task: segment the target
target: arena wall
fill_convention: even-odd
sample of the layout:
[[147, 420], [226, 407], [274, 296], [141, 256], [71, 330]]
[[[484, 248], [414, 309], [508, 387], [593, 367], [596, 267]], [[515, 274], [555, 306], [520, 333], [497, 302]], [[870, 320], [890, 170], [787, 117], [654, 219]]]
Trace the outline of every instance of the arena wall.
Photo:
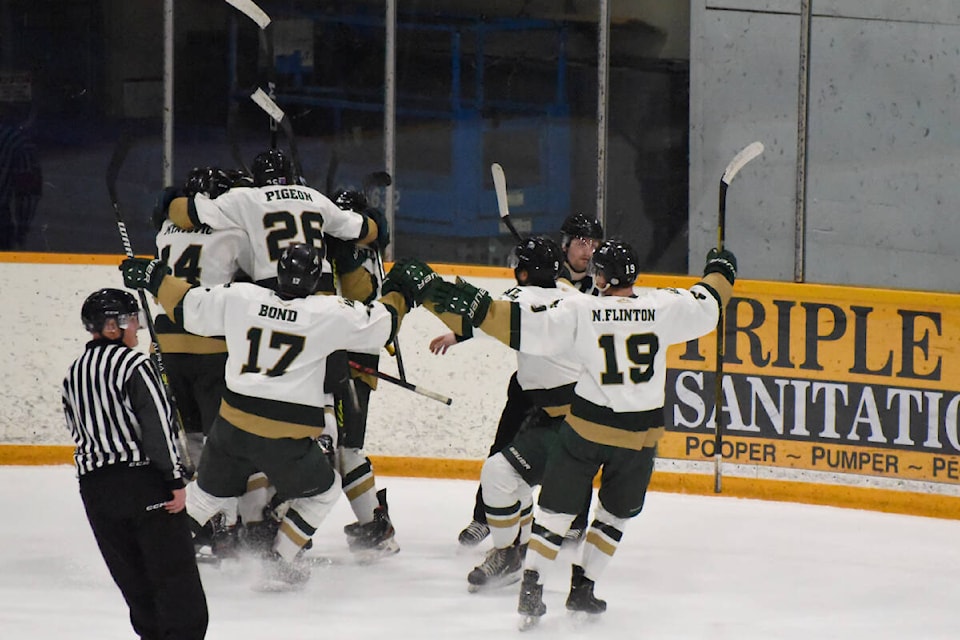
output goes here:
[[[728, 311], [724, 385], [723, 495], [784, 500], [960, 519], [960, 396], [950, 387], [960, 376], [960, 296], [929, 293], [738, 280], [737, 296]], [[87, 336], [78, 320], [81, 303], [88, 293], [105, 286], [122, 287], [117, 256], [0, 254], [0, 355], [5, 376], [0, 398], [0, 464], [71, 464], [71, 448], [60, 410], [59, 386], [67, 366], [81, 352]], [[493, 436], [516, 358], [505, 346], [485, 336], [460, 344], [441, 357], [429, 353], [428, 342], [447, 329], [424, 309], [409, 313], [399, 335], [407, 378], [419, 386], [453, 398], [450, 406], [383, 382], [371, 401], [367, 448], [379, 474], [475, 479]], [[667, 435], [661, 444], [654, 490], [713, 493], [715, 334], [669, 351]], [[460, 275], [497, 294], [513, 282], [507, 269], [435, 265], [444, 276]], [[638, 285], [689, 287], [694, 277], [647, 276]], [[394, 359], [383, 354], [380, 370], [398, 376]], [[144, 350], [150, 340], [145, 332], [140, 339]]]

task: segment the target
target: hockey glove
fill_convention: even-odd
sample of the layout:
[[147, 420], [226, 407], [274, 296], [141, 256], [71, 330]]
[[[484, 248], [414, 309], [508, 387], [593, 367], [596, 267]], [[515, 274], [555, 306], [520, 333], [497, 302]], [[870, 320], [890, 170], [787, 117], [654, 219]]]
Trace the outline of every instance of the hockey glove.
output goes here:
[[168, 186], [157, 196], [152, 213], [151, 220], [154, 228], [159, 231], [168, 216], [168, 208], [173, 199], [184, 195], [183, 191], [178, 187]]
[[396, 262], [382, 283], [381, 290], [382, 296], [392, 292], [398, 292], [405, 298], [408, 308], [412, 309], [420, 305], [435, 285], [443, 280], [427, 264], [415, 259], [404, 259]]
[[490, 306], [492, 299], [487, 291], [476, 287], [458, 277], [455, 285], [443, 280], [431, 289], [429, 299], [438, 305], [436, 311], [453, 313], [467, 319], [473, 327], [479, 327], [485, 318]]
[[363, 212], [376, 223], [378, 229], [377, 236], [375, 243], [378, 250], [383, 251], [389, 246], [391, 239], [389, 224], [386, 217], [382, 211], [374, 207], [369, 207]]
[[706, 263], [703, 274], [705, 276], [710, 273], [720, 273], [732, 285], [736, 279], [737, 271], [737, 261], [736, 257], [733, 253], [726, 249], [720, 250], [713, 248], [708, 253], [706, 259]]
[[146, 289], [156, 297], [164, 277], [170, 273], [170, 269], [162, 260], [141, 258], [126, 258], [120, 265], [119, 269], [122, 273], [124, 284], [128, 289]]

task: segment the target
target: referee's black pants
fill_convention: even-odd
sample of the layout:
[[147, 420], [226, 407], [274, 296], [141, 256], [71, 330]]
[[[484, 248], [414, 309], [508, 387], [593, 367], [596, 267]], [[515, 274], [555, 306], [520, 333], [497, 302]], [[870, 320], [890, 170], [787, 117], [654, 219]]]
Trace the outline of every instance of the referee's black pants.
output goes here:
[[142, 640], [201, 640], [205, 635], [208, 623], [207, 603], [197, 567], [186, 511], [175, 514], [168, 514], [161, 505], [171, 497], [159, 473], [150, 467], [133, 467], [114, 465], [80, 477], [80, 491], [88, 519], [106, 565], [129, 607], [131, 624]]

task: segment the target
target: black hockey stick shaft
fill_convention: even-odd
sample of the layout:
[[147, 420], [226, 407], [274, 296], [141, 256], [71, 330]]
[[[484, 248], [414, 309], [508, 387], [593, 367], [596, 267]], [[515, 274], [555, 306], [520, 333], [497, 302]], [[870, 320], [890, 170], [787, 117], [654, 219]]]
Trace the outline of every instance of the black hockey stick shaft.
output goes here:
[[452, 399], [435, 392], [428, 390], [372, 368], [350, 361], [350, 366], [358, 371], [368, 374], [401, 387], [408, 390], [432, 399], [447, 405], [452, 405]]
[[498, 162], [491, 164], [491, 172], [493, 179], [500, 218], [518, 243], [523, 242], [523, 239], [514, 225], [510, 217], [506, 183], [505, 173], [502, 167]]
[[[715, 479], [714, 490], [716, 494], [722, 492], [722, 459], [723, 433], [722, 388], [725, 332], [724, 309], [720, 307], [716, 335], [715, 408]], [[726, 210], [726, 202], [728, 187], [739, 171], [748, 163], [764, 151], [764, 145], [757, 141], [748, 145], [738, 152], [726, 167], [720, 181], [719, 188], [717, 250], [722, 252], [725, 242]]]
[[[141, 308], [145, 317], [151, 341], [152, 351], [151, 356], [160, 376], [163, 387], [171, 406], [175, 428], [181, 451], [181, 458], [188, 478], [193, 476], [196, 469], [188, 450], [183, 424], [176, 399], [170, 386], [147, 297], [143, 289], [137, 289]], [[108, 167], [106, 178], [108, 191], [125, 255], [130, 259], [135, 256], [119, 203], [117, 191], [117, 181], [120, 169], [132, 145], [132, 141], [128, 135], [123, 135], [115, 148]]]
[[[377, 171], [366, 175], [362, 180], [362, 186], [363, 194], [367, 201], [370, 201], [370, 190], [376, 188], [384, 188], [392, 185], [392, 178], [388, 171]], [[405, 382], [407, 380], [401, 351], [399, 343], [398, 336], [395, 335], [389, 346], [392, 346], [392, 355], [396, 358], [398, 371], [401, 379]], [[379, 274], [381, 284], [385, 278], [385, 271], [381, 251], [381, 247], [377, 246], [374, 252]]]

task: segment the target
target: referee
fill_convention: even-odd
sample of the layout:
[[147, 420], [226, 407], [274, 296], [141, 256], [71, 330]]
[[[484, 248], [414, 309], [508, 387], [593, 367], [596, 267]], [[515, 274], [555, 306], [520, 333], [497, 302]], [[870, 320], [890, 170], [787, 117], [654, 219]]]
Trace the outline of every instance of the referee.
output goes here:
[[139, 307], [131, 293], [116, 289], [102, 289], [88, 296], [81, 309], [82, 322], [92, 336], [83, 353], [70, 367], [63, 384], [63, 404], [66, 422], [77, 446], [74, 457], [79, 477], [79, 487], [87, 518], [109, 571], [128, 604], [133, 631], [143, 640], [199, 640], [205, 637], [208, 621], [207, 605], [197, 566], [185, 508], [186, 493], [169, 405], [159, 375], [147, 355], [133, 349], [138, 343]]

